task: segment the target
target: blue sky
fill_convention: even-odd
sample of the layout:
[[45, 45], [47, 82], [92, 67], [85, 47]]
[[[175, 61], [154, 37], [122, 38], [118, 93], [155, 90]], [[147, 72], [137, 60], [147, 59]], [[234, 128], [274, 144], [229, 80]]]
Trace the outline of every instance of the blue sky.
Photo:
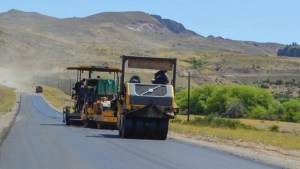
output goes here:
[[0, 0], [0, 13], [5, 12], [11, 9], [16, 9], [29, 12], [38, 12], [47, 15], [61, 18], [74, 17], [83, 17], [97, 13], [112, 11], [118, 12], [123, 11], [143, 11], [152, 14], [156, 14], [160, 15], [164, 18], [172, 19], [185, 25], [186, 28], [194, 31], [201, 35], [206, 36], [212, 35], [237, 40], [245, 40], [263, 42], [276, 42], [286, 44], [294, 42], [300, 43], [300, 23], [298, 19], [300, 18], [300, 0], [210, 0], [122, 0]]

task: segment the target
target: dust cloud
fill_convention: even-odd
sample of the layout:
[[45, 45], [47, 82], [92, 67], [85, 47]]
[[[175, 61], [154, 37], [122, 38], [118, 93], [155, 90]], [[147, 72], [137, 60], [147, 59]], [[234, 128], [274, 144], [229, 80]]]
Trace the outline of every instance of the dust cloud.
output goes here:
[[27, 68], [31, 70], [17, 69], [3, 68], [4, 67], [0, 68], [0, 84], [2, 85], [16, 89], [17, 91], [24, 92], [34, 92], [35, 85], [37, 85], [35, 81], [33, 79], [40, 76], [44, 76], [62, 71], [61, 69], [56, 68], [52, 69], [54, 70], [42, 71], [39, 69]]

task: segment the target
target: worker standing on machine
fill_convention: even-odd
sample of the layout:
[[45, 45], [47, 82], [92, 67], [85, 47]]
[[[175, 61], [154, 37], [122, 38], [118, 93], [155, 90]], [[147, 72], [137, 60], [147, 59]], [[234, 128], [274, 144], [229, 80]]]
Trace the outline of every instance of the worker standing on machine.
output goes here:
[[77, 85], [77, 87], [75, 84], [75, 87], [77, 91], [76, 93], [78, 94], [77, 106], [77, 110], [80, 111], [82, 110], [83, 102], [84, 104], [85, 87], [85, 78], [83, 78]]
[[84, 88], [85, 82], [85, 78], [84, 78], [78, 82], [75, 83], [75, 87], [73, 89], [75, 90], [76, 94], [77, 95], [81, 94], [80, 93], [81, 88]]

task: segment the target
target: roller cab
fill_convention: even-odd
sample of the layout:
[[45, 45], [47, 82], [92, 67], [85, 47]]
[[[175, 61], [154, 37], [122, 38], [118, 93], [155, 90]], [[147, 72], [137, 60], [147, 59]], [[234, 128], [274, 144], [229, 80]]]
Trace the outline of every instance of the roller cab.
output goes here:
[[[178, 109], [178, 108], [174, 101], [174, 90], [176, 78], [176, 58], [170, 58], [145, 57], [135, 56], [122, 56], [122, 66], [121, 87], [118, 95], [117, 110], [118, 114], [117, 115], [118, 119], [117, 125], [119, 132], [119, 136], [125, 138], [133, 138], [152, 139], [165, 140], [167, 137], [169, 123], [169, 119], [173, 118]], [[160, 70], [163, 68], [166, 70], [170, 70], [173, 72], [173, 76], [171, 80], [171, 84], [163, 84], [141, 83], [137, 77], [136, 80], [132, 80], [134, 76], [130, 78], [129, 82], [125, 83], [126, 65], [127, 68], [142, 69], [151, 69]]]

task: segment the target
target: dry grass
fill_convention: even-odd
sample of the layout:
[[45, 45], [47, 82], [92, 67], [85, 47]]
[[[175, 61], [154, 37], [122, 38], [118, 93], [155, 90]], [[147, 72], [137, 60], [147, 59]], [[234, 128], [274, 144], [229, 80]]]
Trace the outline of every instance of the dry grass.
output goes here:
[[[105, 63], [116, 66], [121, 66], [121, 60], [119, 56], [123, 54], [155, 56], [164, 57], [174, 57], [178, 59], [177, 82], [177, 88], [187, 88], [187, 79], [182, 76], [187, 76], [187, 70], [193, 66], [189, 63], [184, 61], [193, 57], [199, 59], [205, 63], [199, 74], [197, 70], [191, 70], [192, 80], [192, 87], [198, 84], [213, 83], [223, 84], [238, 83], [253, 85], [254, 82], [260, 82], [267, 79], [274, 81], [281, 79], [285, 81], [290, 81], [293, 79], [300, 83], [300, 76], [298, 76], [300, 69], [300, 58], [288, 58], [271, 56], [243, 54], [242, 53], [226, 51], [201, 51], [166, 49], [161, 49], [146, 51], [148, 50], [141, 50], [137, 52], [131, 50], [131, 49], [119, 47], [115, 48], [109, 45], [100, 46], [96, 43], [83, 43], [80, 49], [84, 48], [84, 50], [95, 51], [90, 53], [86, 59], [86, 55], [82, 55], [82, 53], [74, 54], [74, 58], [64, 57], [65, 61], [61, 61], [58, 59], [54, 60], [60, 63], [54, 63], [54, 61], [44, 61], [63, 70], [68, 66], [90, 64], [100, 65]], [[148, 70], [136, 69], [126, 74], [128, 80], [130, 75], [139, 73], [142, 78], [143, 82], [150, 82], [151, 78], [153, 78], [153, 73], [149, 74]], [[60, 73], [55, 72], [60, 79], [67, 79], [76, 76], [76, 72], [69, 71], [69, 72]], [[294, 95], [297, 96], [298, 88], [294, 90]], [[275, 90], [274, 93], [280, 93], [282, 90]], [[63, 63], [68, 63], [68, 65], [64, 65]], [[37, 64], [41, 66], [45, 64]], [[169, 78], [172, 74], [168, 74]]]
[[[237, 140], [257, 143], [259, 144], [270, 145], [278, 147], [289, 150], [300, 150], [300, 138], [299, 134], [295, 133], [291, 133], [273, 132], [266, 130], [251, 130], [241, 129], [215, 128], [204, 126], [195, 125], [170, 122], [170, 131], [189, 136], [197, 137], [198, 136], [212, 138], [218, 138], [230, 140]], [[285, 126], [291, 130], [299, 129], [299, 124], [281, 122], [275, 123], [277, 122], [264, 122], [266, 125], [262, 128], [265, 129], [272, 125], [277, 124], [281, 127]], [[260, 123], [259, 120], [240, 120], [242, 123], [250, 125], [255, 126]], [[179, 119], [184, 120], [187, 118], [183, 116], [178, 116]], [[196, 116], [191, 116], [191, 121]]]
[[16, 101], [16, 95], [14, 91], [14, 89], [2, 86], [0, 86], [0, 114], [4, 112], [8, 112], [14, 105]]
[[46, 99], [55, 107], [62, 110], [64, 106], [73, 104], [72, 103], [72, 100], [71, 100], [69, 95], [66, 94], [62, 91], [56, 88], [46, 86], [44, 87], [43, 88], [43, 94]]
[[300, 150], [300, 137], [292, 134], [286, 133], [280, 133], [265, 131], [259, 131], [239, 129], [231, 130], [233, 129], [214, 128], [208, 127], [204, 127], [189, 125], [185, 125], [177, 123], [170, 123], [170, 130], [177, 133], [182, 134], [194, 136], [199, 136], [226, 139], [231, 139], [252, 142], [260, 144], [269, 145], [270, 145], [290, 150]]
[[[279, 131], [286, 133], [291, 133], [300, 134], [300, 124], [298, 123], [287, 122], [279, 121], [262, 120], [250, 119], [235, 119], [241, 122], [243, 124], [252, 126], [258, 129], [267, 130], [268, 130], [270, 126], [276, 125], [279, 127]], [[185, 115], [177, 115], [176, 118], [181, 120], [183, 121], [187, 119], [187, 116]], [[194, 115], [190, 115], [190, 120], [194, 120], [196, 116], [197, 117], [203, 117], [205, 116]]]
[[[224, 51], [203, 51], [171, 50], [160, 50], [153, 53], [158, 56], [169, 57], [175, 57], [179, 59], [179, 66], [190, 67], [191, 65], [183, 61], [188, 58], [193, 57], [200, 59], [206, 63], [202, 71], [201, 72], [205, 74], [216, 73], [222, 75], [241, 75], [242, 77], [249, 74], [253, 77], [259, 77], [262, 75], [266, 76], [270, 75], [271, 76], [275, 74], [271, 71], [280, 71], [275, 75], [278, 76], [280, 72], [284, 74], [286, 73], [290, 75], [298, 75], [298, 73], [295, 73], [295, 70], [299, 70], [300, 62], [300, 58], [282, 57], [271, 56], [261, 55], [257, 55], [245, 54], [236, 52]], [[249, 72], [245, 74], [244, 70], [249, 70]]]
[[277, 125], [279, 127], [279, 131], [284, 132], [286, 132], [298, 134], [300, 133], [300, 124], [298, 123], [285, 122], [277, 121], [260, 120], [248, 119], [239, 119], [240, 122], [247, 125], [250, 125], [259, 129], [262, 129], [267, 130], [272, 126]]

